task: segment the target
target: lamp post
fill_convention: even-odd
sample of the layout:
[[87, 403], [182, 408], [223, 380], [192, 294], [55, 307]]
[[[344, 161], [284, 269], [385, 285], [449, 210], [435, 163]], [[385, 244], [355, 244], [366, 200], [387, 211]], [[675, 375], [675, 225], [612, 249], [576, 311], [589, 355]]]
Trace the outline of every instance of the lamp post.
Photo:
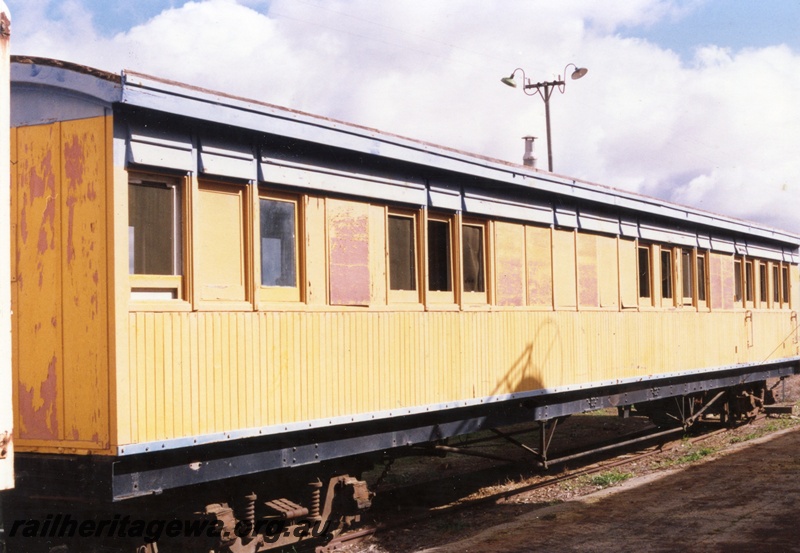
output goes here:
[[[512, 72], [510, 76], [502, 78], [500, 81], [509, 86], [516, 88], [517, 84], [513, 77], [518, 71], [522, 73], [523, 81], [523, 92], [527, 95], [532, 96], [537, 94], [544, 100], [546, 121], [546, 136], [548, 155], [548, 171], [553, 172], [553, 163], [551, 139], [551, 131], [549, 102], [554, 90], [558, 89], [560, 93], [564, 94], [566, 83], [559, 74], [556, 80], [533, 83], [526, 77], [523, 69], [517, 68]], [[564, 67], [564, 78], [568, 67], [572, 66], [575, 68], [571, 75], [571, 80], [576, 80], [584, 76], [589, 69], [577, 67], [573, 62]]]

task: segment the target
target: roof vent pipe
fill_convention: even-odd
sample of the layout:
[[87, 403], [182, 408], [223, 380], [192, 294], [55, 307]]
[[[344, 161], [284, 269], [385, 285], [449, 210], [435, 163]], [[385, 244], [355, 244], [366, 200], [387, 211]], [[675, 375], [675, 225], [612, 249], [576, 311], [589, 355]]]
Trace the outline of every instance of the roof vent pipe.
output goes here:
[[534, 153], [534, 142], [537, 137], [531, 136], [526, 136], [522, 138], [525, 142], [525, 149], [523, 157], [523, 165], [530, 167], [535, 168], [537, 163], [537, 159]]

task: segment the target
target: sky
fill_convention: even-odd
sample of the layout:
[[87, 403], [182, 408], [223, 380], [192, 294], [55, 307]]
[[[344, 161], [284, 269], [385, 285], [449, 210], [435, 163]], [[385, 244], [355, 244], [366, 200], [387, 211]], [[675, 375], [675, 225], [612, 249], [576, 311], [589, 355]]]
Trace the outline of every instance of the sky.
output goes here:
[[556, 91], [551, 100], [553, 166], [556, 173], [642, 194], [800, 234], [800, 1], [794, 0], [450, 0], [139, 0], [5, 0], [12, 17], [12, 53], [56, 58], [115, 72], [127, 69], [230, 93], [507, 161], [521, 162], [525, 135], [535, 135], [538, 168], [547, 169], [543, 100], [502, 85], [500, 79], [520, 67], [532, 83], [563, 77], [569, 62], [590, 70], [580, 81], [568, 80], [563, 95]]

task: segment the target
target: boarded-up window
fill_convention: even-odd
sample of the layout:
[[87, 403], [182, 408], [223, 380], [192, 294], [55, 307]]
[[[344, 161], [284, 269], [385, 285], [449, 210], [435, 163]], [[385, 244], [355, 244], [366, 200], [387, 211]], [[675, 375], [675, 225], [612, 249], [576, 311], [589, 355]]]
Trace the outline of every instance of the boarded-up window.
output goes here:
[[246, 284], [245, 259], [247, 227], [244, 212], [246, 188], [242, 186], [213, 183], [201, 183], [199, 187], [197, 231], [196, 247], [194, 251], [198, 264], [197, 280], [200, 287], [200, 301], [246, 301]]
[[598, 278], [600, 302], [600, 307], [605, 308], [618, 308], [619, 304], [619, 266], [617, 240], [615, 237], [605, 236], [597, 236], [597, 256]]
[[411, 217], [395, 215], [388, 215], [388, 253], [389, 257], [390, 289], [408, 291], [416, 290], [416, 253], [415, 218]]
[[635, 241], [627, 239], [620, 238], [618, 242], [619, 265], [620, 269], [619, 282], [620, 301], [623, 309], [630, 308], [636, 308], [638, 304], [638, 272], [637, 261], [638, 249]]
[[497, 304], [504, 306], [521, 306], [525, 304], [525, 230], [522, 225], [498, 222], [494, 225], [495, 231], [495, 244]]
[[462, 252], [463, 274], [463, 288], [464, 292], [478, 292], [482, 293], [486, 291], [485, 284], [485, 257], [484, 226], [463, 224], [462, 227]]
[[[722, 288], [721, 290], [722, 300], [722, 309], [734, 309], [735, 283], [734, 263], [732, 257], [724, 255], [720, 256], [721, 266], [720, 264]], [[712, 289], [712, 299], [715, 294]]]
[[597, 254], [597, 236], [578, 233], [577, 238], [578, 287], [579, 302], [581, 306], [592, 307], [599, 307], [598, 279]]
[[552, 235], [553, 239], [553, 286], [555, 305], [562, 308], [575, 308], [577, 304], [575, 237], [573, 231], [554, 230]]
[[329, 296], [331, 305], [368, 305], [370, 298], [369, 235], [369, 204], [337, 200], [327, 200], [328, 235], [329, 239], [329, 277], [330, 287]]
[[529, 305], [534, 306], [552, 308], [553, 302], [552, 256], [551, 239], [551, 229], [544, 227], [534, 227], [528, 226], [526, 230], [526, 249], [528, 300]]
[[450, 221], [428, 219], [428, 226], [428, 287], [429, 291], [446, 292], [452, 291], [452, 266]]

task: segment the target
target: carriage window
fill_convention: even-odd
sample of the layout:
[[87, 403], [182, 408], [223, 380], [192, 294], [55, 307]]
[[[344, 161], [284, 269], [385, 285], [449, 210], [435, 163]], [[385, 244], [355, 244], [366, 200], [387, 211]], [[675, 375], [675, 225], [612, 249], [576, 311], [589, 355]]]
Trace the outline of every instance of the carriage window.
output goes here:
[[772, 269], [773, 295], [773, 307], [780, 307], [781, 298], [780, 279], [779, 267], [773, 264]]
[[673, 297], [672, 286], [672, 260], [671, 256], [672, 254], [671, 250], [665, 249], [661, 249], [661, 284], [662, 298], [666, 299], [670, 299]]
[[463, 224], [462, 229], [463, 282], [464, 292], [477, 292], [482, 293], [486, 291], [485, 282], [484, 226]]
[[759, 297], [762, 307], [766, 307], [766, 304], [768, 300], [768, 276], [767, 267], [766, 263], [761, 262], [763, 263], [759, 263], [759, 286], [760, 292]]
[[182, 297], [182, 192], [179, 180], [149, 175], [131, 174], [129, 178], [128, 200], [129, 270], [131, 277], [131, 298], [139, 300], [155, 300], [176, 299]]
[[745, 261], [745, 272], [744, 276], [745, 278], [744, 282], [745, 300], [748, 302], [752, 302], [754, 297], [754, 276], [753, 261]]
[[783, 266], [781, 271], [782, 275], [781, 285], [782, 291], [782, 301], [788, 308], [789, 300], [789, 271], [788, 267]]
[[450, 225], [449, 221], [429, 220], [427, 241], [428, 249], [428, 287], [429, 291], [448, 292], [452, 291], [452, 274]]
[[741, 260], [734, 260], [734, 302], [741, 302], [743, 295], [742, 268], [742, 264]]
[[261, 250], [261, 285], [266, 286], [272, 286], [293, 287], [297, 285], [296, 256], [296, 221], [295, 204], [291, 202], [260, 198], [260, 228]]
[[692, 262], [692, 250], [688, 249], [681, 249], [681, 272], [682, 290], [683, 304], [692, 304], [694, 293], [694, 270]]
[[651, 298], [651, 293], [650, 289], [651, 283], [650, 253], [650, 247], [638, 247], [638, 256], [639, 298]]
[[259, 199], [259, 222], [260, 284], [259, 299], [263, 301], [300, 301], [299, 284], [299, 261], [298, 238], [299, 232], [298, 199], [290, 195], [269, 194], [260, 190]]
[[407, 216], [389, 215], [388, 220], [388, 245], [390, 285], [390, 290], [412, 291], [417, 289], [416, 280], [416, 255], [415, 218]]
[[702, 254], [698, 254], [696, 263], [697, 267], [697, 276], [698, 298], [699, 302], [707, 302], [706, 289], [706, 253]]

